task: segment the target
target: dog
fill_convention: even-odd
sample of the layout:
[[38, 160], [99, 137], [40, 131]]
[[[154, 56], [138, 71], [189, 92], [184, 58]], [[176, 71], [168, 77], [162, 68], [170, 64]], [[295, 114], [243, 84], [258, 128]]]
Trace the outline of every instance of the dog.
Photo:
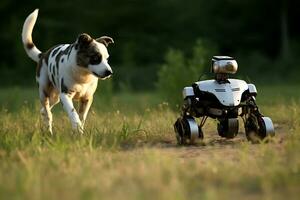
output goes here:
[[[73, 130], [83, 133], [86, 119], [93, 100], [93, 95], [96, 90], [99, 79], [103, 80], [109, 78], [113, 73], [112, 69], [108, 63], [109, 54], [107, 49], [108, 45], [115, 42], [111, 37], [105, 36], [95, 39], [85, 33], [79, 35], [74, 43], [70, 44], [60, 44], [53, 47], [45, 52], [41, 52], [35, 45], [32, 40], [32, 32], [38, 16], [38, 9], [36, 9], [25, 20], [22, 31], [22, 41], [26, 52], [29, 57], [37, 63], [36, 80], [38, 84], [40, 101], [42, 106], [41, 111], [42, 118], [48, 131], [53, 135], [52, 126], [52, 115], [51, 111], [52, 107], [61, 101], [64, 109], [67, 113], [72, 125]], [[77, 112], [73, 105], [73, 100], [79, 100], [79, 110]]]

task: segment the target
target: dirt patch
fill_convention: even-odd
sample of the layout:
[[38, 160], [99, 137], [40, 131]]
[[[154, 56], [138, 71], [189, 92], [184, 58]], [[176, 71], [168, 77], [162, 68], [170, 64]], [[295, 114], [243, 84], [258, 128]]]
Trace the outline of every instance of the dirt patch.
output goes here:
[[[181, 146], [177, 145], [175, 137], [173, 138], [162, 140], [157, 143], [152, 144], [150, 148], [160, 148], [164, 152], [177, 157], [181, 159], [196, 159], [201, 162], [205, 162], [210, 159], [219, 158], [219, 160], [225, 159], [234, 162], [239, 162], [240, 158], [240, 152], [243, 148], [243, 145], [247, 145], [247, 152], [249, 152], [249, 155], [253, 155], [257, 154], [260, 144], [252, 144], [248, 142], [244, 132], [240, 132], [236, 137], [232, 139], [228, 139], [222, 138], [214, 131], [210, 131], [205, 134], [203, 141], [198, 141], [195, 145]], [[269, 144], [271, 144], [273, 148], [280, 151], [283, 147], [283, 144], [287, 135], [285, 131], [283, 131], [287, 129], [283, 126], [277, 125], [276, 130], [276, 136], [274, 137], [274, 141], [270, 141]]]

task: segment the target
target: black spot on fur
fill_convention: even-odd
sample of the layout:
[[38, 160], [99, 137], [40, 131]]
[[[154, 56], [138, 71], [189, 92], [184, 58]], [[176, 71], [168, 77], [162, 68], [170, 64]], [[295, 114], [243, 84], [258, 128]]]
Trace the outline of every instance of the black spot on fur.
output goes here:
[[26, 48], [30, 50], [31, 49], [35, 46], [34, 43], [30, 42], [29, 41], [26, 45]]
[[64, 93], [68, 93], [69, 91], [67, 87], [64, 83], [63, 77], [61, 80], [61, 92]]
[[60, 49], [61, 48], [58, 48], [54, 50], [51, 57], [54, 57]]
[[49, 64], [49, 68], [51, 74], [52, 72], [52, 64]]
[[71, 112], [75, 112], [75, 110], [76, 109], [72, 108]]
[[56, 63], [56, 67], [59, 68], [59, 64], [60, 54], [58, 54], [55, 59]]
[[56, 69], [54, 65], [52, 68], [53, 72], [52, 72], [55, 76], [56, 74]]

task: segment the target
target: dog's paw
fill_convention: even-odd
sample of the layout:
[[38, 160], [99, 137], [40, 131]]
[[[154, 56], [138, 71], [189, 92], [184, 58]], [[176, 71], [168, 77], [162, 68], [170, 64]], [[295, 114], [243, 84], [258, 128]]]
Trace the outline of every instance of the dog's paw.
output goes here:
[[48, 133], [52, 136], [53, 136], [53, 132], [52, 127], [50, 128], [48, 128]]
[[74, 130], [72, 131], [76, 133], [83, 134], [84, 133], [84, 129], [82, 124], [81, 123], [77, 123], [75, 124], [74, 124], [72, 128]]
[[78, 133], [83, 134], [84, 134], [84, 130], [83, 127], [78, 127], [78, 130], [77, 128]]
[[47, 124], [43, 124], [40, 126], [40, 130], [43, 134], [44, 133], [48, 134], [52, 136], [53, 135], [53, 131], [52, 126], [50, 126]]

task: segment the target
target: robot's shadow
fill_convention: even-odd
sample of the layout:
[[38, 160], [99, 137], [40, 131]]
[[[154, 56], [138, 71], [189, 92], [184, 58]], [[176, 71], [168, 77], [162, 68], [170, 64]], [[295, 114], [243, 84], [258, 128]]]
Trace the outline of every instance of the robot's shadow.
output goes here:
[[227, 147], [225, 146], [231, 147], [238, 146], [242, 144], [244, 142], [248, 142], [247, 138], [246, 138], [242, 132], [232, 139], [228, 139], [220, 137], [214, 133], [208, 134], [207, 133], [207, 137], [202, 140], [199, 141], [199, 140], [195, 143], [188, 143], [185, 145], [181, 145], [172, 140], [161, 140], [151, 145], [158, 147], [163, 148], [187, 148], [185, 147], [192, 148], [199, 148], [204, 149], [214, 147]]

